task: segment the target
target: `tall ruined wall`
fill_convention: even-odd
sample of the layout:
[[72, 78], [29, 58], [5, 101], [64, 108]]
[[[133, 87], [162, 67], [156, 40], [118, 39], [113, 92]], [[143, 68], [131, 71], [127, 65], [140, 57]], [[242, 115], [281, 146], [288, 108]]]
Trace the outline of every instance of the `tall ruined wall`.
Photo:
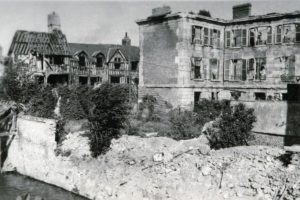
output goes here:
[[177, 50], [176, 43], [177, 45], [179, 31], [178, 30], [179, 24], [183, 22], [176, 20], [168, 20], [170, 21], [158, 22], [154, 22], [150, 24], [140, 26], [140, 61], [139, 65], [140, 71], [140, 86], [154, 84], [160, 85], [171, 84], [177, 84], [178, 72], [178, 66], [174, 58], [178, 55]]

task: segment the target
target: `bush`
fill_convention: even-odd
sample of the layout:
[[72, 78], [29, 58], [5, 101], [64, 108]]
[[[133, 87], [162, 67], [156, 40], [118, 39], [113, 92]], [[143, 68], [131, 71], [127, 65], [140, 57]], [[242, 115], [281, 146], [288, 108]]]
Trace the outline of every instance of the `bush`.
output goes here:
[[[80, 91], [77, 91], [77, 88], [68, 88], [68, 86], [59, 86], [58, 89], [58, 93], [61, 98], [60, 105], [60, 111], [61, 117], [65, 119], [66, 120], [74, 120], [87, 119], [88, 117], [89, 112], [87, 107], [88, 101], [90, 104], [89, 97], [89, 92], [91, 91], [86, 88], [85, 92], [83, 92], [83, 87], [77, 87], [80, 88]], [[83, 100], [85, 95], [85, 100]]]
[[160, 135], [162, 135], [170, 137], [176, 140], [180, 140], [189, 139], [196, 137], [197, 137], [201, 134], [201, 130], [197, 123], [196, 124], [197, 114], [191, 111], [183, 110], [181, 108], [177, 108], [172, 110], [167, 114], [169, 115], [170, 129], [165, 132], [166, 133], [160, 133]]
[[49, 86], [45, 87], [41, 87], [38, 91], [37, 89], [38, 92], [31, 96], [31, 101], [29, 104], [29, 108], [27, 112], [27, 114], [29, 114], [37, 117], [52, 118], [54, 117], [54, 111], [57, 101], [56, 97], [53, 95], [52, 88]]
[[92, 113], [91, 117], [89, 118], [90, 124], [90, 146], [92, 154], [95, 157], [107, 151], [110, 145], [113, 138], [118, 138], [121, 134], [120, 130], [126, 128], [126, 122], [127, 118], [130, 113], [130, 106], [128, 96], [128, 85], [117, 85], [105, 83], [95, 90], [93, 95], [92, 100], [95, 106]]
[[198, 125], [203, 127], [205, 124], [206, 123], [215, 120], [216, 118], [220, 116], [220, 114], [226, 110], [230, 109], [230, 101], [226, 100], [219, 101], [203, 99], [204, 100], [199, 101], [194, 107], [194, 112], [197, 113], [197, 117], [196, 121]]
[[213, 132], [209, 140], [211, 147], [215, 149], [225, 148], [244, 145], [248, 145], [248, 141], [250, 140], [252, 136], [250, 131], [253, 127], [253, 124], [256, 120], [253, 109], [249, 109], [244, 106], [246, 105], [239, 103], [241, 104], [236, 105], [231, 109], [226, 109], [222, 114], [217, 122], [218, 131]]

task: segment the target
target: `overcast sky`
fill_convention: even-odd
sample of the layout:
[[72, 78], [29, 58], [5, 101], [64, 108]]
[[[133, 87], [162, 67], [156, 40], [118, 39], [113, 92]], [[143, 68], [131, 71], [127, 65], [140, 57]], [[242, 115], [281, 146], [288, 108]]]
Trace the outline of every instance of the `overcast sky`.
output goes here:
[[14, 34], [16, 30], [47, 31], [47, 14], [54, 11], [58, 13], [61, 19], [62, 31], [66, 34], [68, 42], [95, 43], [107, 43], [120, 44], [125, 32], [128, 32], [129, 36], [132, 40], [132, 45], [138, 45], [138, 27], [134, 20], [146, 18], [151, 14], [151, 9], [158, 6], [166, 5], [170, 5], [173, 12], [181, 11], [185, 12], [192, 11], [196, 12], [200, 9], [205, 9], [210, 11], [213, 17], [228, 19], [232, 18], [232, 6], [241, 3], [252, 2], [252, 15], [264, 14], [272, 12], [290, 12], [300, 9], [300, 1], [290, 1], [285, 0], [279, 1], [189, 1], [180, 2], [168, 1], [115, 1], [102, 2], [104, 1], [55, 1], [28, 1], [23, 2], [11, 1], [6, 1], [0, 0], [0, 44], [5, 52], [2, 54], [6, 55]]

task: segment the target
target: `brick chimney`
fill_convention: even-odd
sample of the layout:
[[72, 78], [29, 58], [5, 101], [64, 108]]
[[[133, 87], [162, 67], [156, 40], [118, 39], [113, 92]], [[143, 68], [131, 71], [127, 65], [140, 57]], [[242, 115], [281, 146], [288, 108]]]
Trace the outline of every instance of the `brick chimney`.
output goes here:
[[163, 5], [165, 6], [154, 8], [152, 10], [152, 16], [150, 17], [155, 17], [164, 16], [171, 13], [171, 9], [170, 6]]
[[247, 3], [238, 5], [232, 7], [233, 11], [233, 19], [238, 19], [247, 17], [251, 15], [251, 9], [252, 5], [250, 3]]

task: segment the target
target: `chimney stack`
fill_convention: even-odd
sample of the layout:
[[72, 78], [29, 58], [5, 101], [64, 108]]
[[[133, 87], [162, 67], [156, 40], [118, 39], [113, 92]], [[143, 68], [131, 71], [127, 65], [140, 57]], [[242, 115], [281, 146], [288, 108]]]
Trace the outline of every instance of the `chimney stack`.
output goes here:
[[150, 17], [157, 17], [164, 16], [171, 13], [172, 11], [171, 12], [171, 7], [169, 6], [163, 5], [165, 6], [154, 8], [152, 10], [152, 16]]
[[131, 46], [131, 40], [128, 36], [127, 32], [126, 31], [125, 36], [122, 40], [122, 45], [125, 46]]
[[54, 12], [48, 15], [48, 32], [52, 33], [55, 30], [61, 30], [61, 26], [60, 19], [59, 15], [56, 13]]
[[251, 9], [252, 5], [250, 3], [247, 3], [238, 5], [232, 7], [233, 11], [233, 19], [238, 19], [247, 17], [251, 15]]

